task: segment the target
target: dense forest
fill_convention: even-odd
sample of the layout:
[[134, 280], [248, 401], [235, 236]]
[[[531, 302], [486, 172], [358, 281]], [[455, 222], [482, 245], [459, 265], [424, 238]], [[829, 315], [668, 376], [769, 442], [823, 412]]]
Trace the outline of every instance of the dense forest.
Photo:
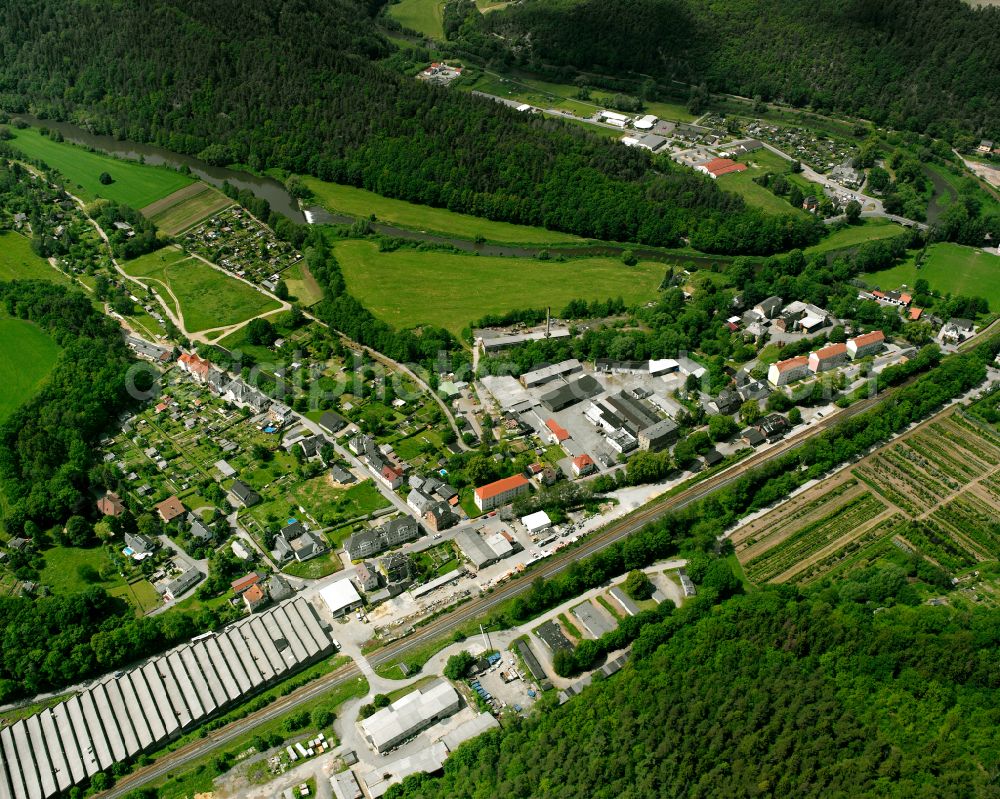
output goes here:
[[1000, 611], [983, 609], [964, 614], [946, 607], [911, 606], [919, 600], [899, 570], [870, 570], [844, 582], [802, 594], [787, 586], [732, 598], [713, 610], [709, 598], [698, 598], [661, 622], [646, 626], [634, 645], [631, 662], [619, 675], [596, 683], [565, 705], [482, 736], [462, 746], [446, 761], [443, 777], [413, 776], [388, 792], [388, 799], [445, 799], [552, 796], [561, 799], [633, 799], [662, 796], [714, 799], [721, 797], [823, 797], [829, 799], [995, 796], [998, 761], [995, 730], [1000, 713], [996, 653], [1000, 638]]
[[464, 27], [462, 34], [477, 49], [536, 68], [563, 67], [579, 70], [651, 76], [663, 86], [677, 80], [724, 92], [849, 113], [892, 126], [950, 138], [957, 130], [1000, 139], [1000, 10], [994, 6], [975, 10], [961, 0], [733, 0], [723, 3], [694, 0], [527, 0], [481, 17], [473, 13], [479, 24]]
[[133, 360], [117, 324], [97, 310], [82, 293], [41, 281], [0, 282], [0, 303], [10, 316], [35, 322], [62, 347], [59, 358], [41, 391], [15, 411], [0, 427], [0, 488], [4, 491], [7, 507], [3, 523], [9, 535], [19, 535], [63, 522], [68, 516], [92, 504], [90, 470], [95, 466], [98, 440], [115, 423], [115, 417], [130, 403], [125, 376]]
[[489, 100], [426, 85], [391, 68], [392, 45], [377, 32], [369, 9], [354, 0], [198, 3], [193, 0], [128, 0], [114, 4], [49, 0], [39, 3], [0, 5], [0, 109], [71, 120], [99, 132], [150, 142], [218, 164], [241, 163], [256, 169], [275, 167], [363, 187], [385, 195], [514, 222], [537, 225], [603, 239], [675, 246], [689, 234], [706, 251], [765, 254], [815, 242], [823, 226], [800, 215], [768, 216], [718, 188], [709, 179], [661, 159], [654, 170], [651, 157], [560, 121], [516, 113]]

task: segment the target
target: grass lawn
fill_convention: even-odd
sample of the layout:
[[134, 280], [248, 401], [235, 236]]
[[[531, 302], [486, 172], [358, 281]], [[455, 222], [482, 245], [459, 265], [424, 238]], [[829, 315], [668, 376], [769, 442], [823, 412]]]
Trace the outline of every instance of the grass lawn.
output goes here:
[[644, 262], [630, 268], [614, 258], [583, 258], [564, 262], [449, 254], [402, 249], [391, 253], [380, 253], [376, 245], [365, 241], [350, 240], [335, 244], [335, 253], [342, 267], [349, 290], [379, 317], [400, 329], [426, 323], [443, 327], [458, 335], [464, 326], [488, 313], [502, 313], [512, 309], [552, 306], [556, 314], [572, 299], [602, 300], [622, 295], [626, 303], [644, 302], [653, 298], [664, 274], [664, 264]]
[[543, 244], [569, 243], [582, 241], [577, 236], [541, 228], [488, 220], [439, 208], [388, 198], [363, 189], [327, 182], [304, 176], [303, 181], [315, 196], [318, 203], [332, 212], [367, 218], [373, 213], [380, 221], [406, 228], [439, 233], [472, 240], [480, 235], [491, 241], [508, 243]]
[[342, 521], [362, 516], [389, 505], [370, 479], [345, 490], [334, 486], [329, 474], [323, 474], [298, 485], [289, 492], [294, 501], [319, 520], [331, 519], [335, 516]]
[[789, 170], [790, 162], [767, 150], [762, 149], [744, 155], [734, 160], [747, 164], [748, 169], [742, 172], [732, 173], [719, 177], [717, 181], [720, 188], [740, 195], [750, 204], [770, 213], [785, 214], [794, 210], [801, 214], [805, 212], [800, 209], [795, 209], [783, 198], [776, 195], [769, 190], [755, 183], [753, 179], [768, 172], [782, 174]]
[[163, 599], [149, 580], [138, 580], [140, 581], [125, 584], [119, 587], [108, 589], [108, 593], [114, 596], [118, 596], [129, 602], [136, 608], [139, 615], [144, 615], [163, 604]]
[[987, 299], [992, 309], [1000, 308], [1000, 257], [977, 249], [950, 243], [937, 243], [929, 246], [921, 269], [916, 269], [915, 256], [892, 268], [878, 272], [861, 274], [860, 278], [871, 286], [877, 286], [885, 290], [894, 289], [901, 285], [913, 287], [918, 278], [926, 278], [932, 291], [956, 295], [981, 296]]
[[160, 230], [171, 236], [176, 235], [204, 219], [233, 204], [232, 200], [221, 192], [203, 183], [196, 183], [181, 189], [165, 198], [142, 209], [144, 214], [153, 221]]
[[0, 350], [0, 385], [4, 386], [0, 394], [0, 423], [4, 420], [17, 408], [32, 397], [39, 391], [57, 360], [60, 351], [58, 345], [40, 328], [32, 322], [10, 318], [0, 311], [0, 340], [4, 345]]
[[427, 37], [440, 40], [445, 39], [442, 25], [444, 0], [400, 0], [402, 1], [388, 6], [388, 15], [405, 27], [418, 32]]
[[817, 244], [805, 249], [803, 253], [807, 255], [832, 251], [854, 247], [865, 242], [880, 239], [893, 237], [904, 232], [902, 226], [888, 220], [880, 218], [861, 219], [861, 224], [850, 226], [832, 233]]
[[[169, 169], [118, 159], [65, 142], [56, 142], [41, 134], [36, 128], [10, 129], [14, 136], [12, 144], [29, 158], [39, 160], [59, 171], [68, 183], [67, 188], [87, 201], [102, 197], [140, 209], [194, 182], [193, 178]], [[101, 185], [99, 178], [106, 171], [115, 181], [109, 185]]]
[[107, 571], [110, 562], [107, 554], [102, 547], [79, 548], [58, 546], [44, 551], [45, 566], [41, 572], [41, 582], [50, 587], [55, 594], [67, 594], [85, 590], [96, 584], [108, 590], [125, 585], [124, 580], [115, 572], [111, 578], [93, 583], [87, 581], [78, 573], [81, 567], [88, 566], [100, 573], [102, 569]]
[[21, 234], [10, 231], [0, 231], [0, 281], [20, 279], [36, 279], [68, 285], [69, 281], [61, 272], [54, 268], [44, 259], [38, 256], [32, 251], [29, 239]]
[[302, 563], [293, 561], [282, 567], [283, 571], [293, 576], [305, 579], [320, 579], [343, 569], [343, 563], [337, 554], [331, 552], [326, 552]]
[[168, 287], [180, 303], [180, 312], [187, 330], [193, 332], [235, 324], [280, 309], [279, 305], [250, 286], [193, 257], [187, 256], [177, 248], [169, 247], [125, 263], [123, 267], [130, 275], [160, 284], [159, 290], [169, 301], [169, 294], [164, 294], [160, 287]]

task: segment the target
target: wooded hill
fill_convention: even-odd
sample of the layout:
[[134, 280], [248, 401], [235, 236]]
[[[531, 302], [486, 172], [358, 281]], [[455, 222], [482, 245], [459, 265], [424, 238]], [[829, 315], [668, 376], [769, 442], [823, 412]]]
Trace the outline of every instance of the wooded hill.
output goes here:
[[961, 613], [946, 607], [913, 606], [920, 602], [901, 570], [859, 572], [849, 581], [803, 595], [788, 586], [730, 599], [713, 610], [708, 591], [662, 622], [646, 626], [634, 646], [631, 664], [610, 680], [598, 682], [565, 705], [486, 734], [460, 747], [446, 762], [443, 777], [413, 776], [386, 794], [387, 799], [475, 799], [482, 797], [588, 799], [792, 797], [834, 799], [993, 796], [998, 765], [995, 728], [1000, 702], [995, 652], [1000, 639], [1000, 615], [995, 609]]
[[956, 130], [1000, 139], [1000, 7], [974, 10], [960, 0], [728, 0], [722, 3], [705, 0], [526, 0], [480, 18], [479, 29], [505, 38], [482, 37], [477, 44], [490, 47], [503, 40], [518, 60], [531, 66], [564, 65], [597, 72], [648, 75], [662, 83], [678, 80], [693, 84], [707, 83], [708, 89], [850, 113], [874, 121], [947, 138]]
[[650, 156], [559, 121], [519, 113], [482, 98], [430, 86], [397, 72], [389, 61], [394, 47], [377, 32], [368, 7], [356, 0], [297, 0], [276, 4], [258, 0], [222, 0], [208, 4], [185, 0], [126, 0], [113, 4], [66, 0], [44, 0], [38, 3], [0, 5], [0, 109], [76, 121], [101, 132], [153, 143], [218, 164], [241, 163], [259, 169], [274, 167], [362, 187], [393, 197], [468, 212], [488, 218], [542, 226], [595, 238], [672, 245], [695, 233], [698, 247], [711, 251], [769, 253], [812, 243], [820, 236], [818, 223], [801, 215], [766, 216], [701, 176], [664, 161], [654, 173]]

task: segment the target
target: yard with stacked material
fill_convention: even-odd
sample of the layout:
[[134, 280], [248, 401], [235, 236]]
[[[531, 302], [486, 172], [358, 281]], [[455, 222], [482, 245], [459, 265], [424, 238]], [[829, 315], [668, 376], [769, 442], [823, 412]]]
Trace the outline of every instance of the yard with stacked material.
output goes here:
[[809, 582], [883, 560], [897, 560], [918, 555], [950, 574], [959, 574], [982, 562], [1000, 559], [1000, 431], [975, 414], [959, 408], [940, 415], [864, 459], [854, 469], [825, 480], [736, 530], [730, 537], [747, 577], [754, 582]]
[[871, 286], [890, 291], [902, 285], [912, 288], [919, 278], [926, 279], [932, 291], [943, 294], [984, 297], [989, 303], [991, 311], [1000, 309], [1000, 256], [980, 249], [946, 242], [931, 244], [918, 267], [916, 255], [889, 269], [860, 275], [861, 279]]
[[644, 262], [628, 267], [619, 259], [608, 257], [582, 258], [563, 261], [465, 255], [408, 249], [380, 253], [377, 245], [366, 241], [349, 240], [336, 244], [334, 249], [350, 292], [382, 319], [398, 328], [429, 324], [446, 328], [458, 335], [470, 322], [487, 314], [500, 314], [513, 309], [552, 306], [555, 313], [573, 299], [604, 300], [621, 296], [628, 304], [652, 300], [664, 277], [666, 267], [663, 263]]
[[155, 289], [174, 310], [179, 312], [188, 331], [195, 332], [232, 325], [280, 309], [280, 304], [245, 283], [174, 247], [168, 247], [123, 264], [124, 271]]
[[[193, 182], [193, 178], [169, 169], [110, 157], [67, 142], [54, 141], [33, 128], [12, 130], [14, 147], [30, 159], [41, 161], [59, 172], [66, 181], [66, 189], [85, 200], [100, 198], [112, 200], [139, 209], [169, 195]], [[114, 181], [107, 185], [101, 184], [100, 177], [106, 172]]]
[[0, 309], [0, 341], [3, 345], [0, 349], [0, 386], [4, 387], [0, 393], [0, 422], [6, 420], [16, 409], [39, 391], [56, 362], [60, 351], [58, 345], [34, 323], [9, 317]]
[[159, 230], [168, 235], [172, 236], [181, 232], [232, 204], [232, 200], [221, 192], [203, 183], [193, 183], [141, 209], [143, 214], [152, 220]]
[[334, 213], [366, 218], [373, 214], [380, 221], [401, 227], [470, 239], [481, 236], [488, 240], [505, 243], [552, 244], [581, 242], [579, 237], [542, 228], [489, 220], [440, 208], [415, 204], [385, 197], [366, 190], [340, 184], [326, 182], [304, 176], [303, 181], [316, 198], [317, 203]]
[[29, 239], [17, 233], [9, 231], [0, 231], [0, 280], [33, 279], [46, 280], [52, 282], [67, 283], [68, 279], [59, 271], [51, 267], [49, 263], [32, 251]]

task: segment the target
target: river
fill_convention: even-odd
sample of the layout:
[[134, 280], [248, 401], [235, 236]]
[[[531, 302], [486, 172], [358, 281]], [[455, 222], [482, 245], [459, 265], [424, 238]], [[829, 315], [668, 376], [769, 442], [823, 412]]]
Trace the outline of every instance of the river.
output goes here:
[[[19, 113], [19, 118], [34, 126], [58, 131], [67, 141], [120, 158], [179, 169], [187, 167], [194, 176], [216, 187], [220, 187], [226, 182], [235, 187], [251, 191], [256, 197], [266, 200], [274, 211], [297, 223], [322, 224], [352, 224], [356, 218], [340, 214], [334, 214], [319, 206], [303, 208], [279, 180], [224, 167], [214, 166], [194, 157], [180, 154], [160, 147], [93, 133], [71, 123], [42, 119]], [[545, 249], [553, 254], [571, 257], [588, 256], [620, 257], [625, 250], [632, 250], [637, 258], [692, 266], [708, 270], [731, 259], [699, 254], [672, 253], [635, 246], [600, 243], [552, 247], [532, 247], [484, 243], [438, 234], [416, 231], [377, 221], [369, 224], [379, 234], [408, 240], [448, 246], [486, 256], [521, 257], [535, 257]]]

